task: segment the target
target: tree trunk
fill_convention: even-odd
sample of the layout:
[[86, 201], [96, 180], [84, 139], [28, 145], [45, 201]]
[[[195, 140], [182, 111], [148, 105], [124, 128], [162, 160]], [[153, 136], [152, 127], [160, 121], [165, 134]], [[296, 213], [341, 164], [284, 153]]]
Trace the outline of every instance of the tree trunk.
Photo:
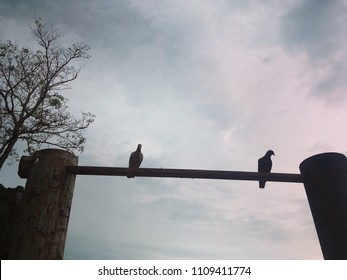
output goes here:
[[6, 147], [3, 152], [0, 156], [0, 172], [2, 168], [3, 166], [3, 165], [10, 154], [14, 146], [18, 139], [18, 137], [12, 137]]

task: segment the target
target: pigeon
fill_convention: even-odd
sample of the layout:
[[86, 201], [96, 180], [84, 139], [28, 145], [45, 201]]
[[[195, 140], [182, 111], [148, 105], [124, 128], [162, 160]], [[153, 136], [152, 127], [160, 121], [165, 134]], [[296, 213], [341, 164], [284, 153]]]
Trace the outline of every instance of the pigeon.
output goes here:
[[[143, 160], [143, 155], [141, 151], [142, 145], [140, 144], [138, 144], [136, 151], [132, 152], [129, 159], [129, 168], [139, 168]], [[129, 175], [126, 177], [130, 178], [134, 178], [134, 176], [129, 176]]]
[[[268, 150], [264, 156], [258, 160], [258, 172], [265, 173], [270, 173], [271, 171], [272, 165], [271, 156], [276, 154], [271, 150]], [[265, 180], [260, 180], [259, 183], [259, 188], [265, 188]]]

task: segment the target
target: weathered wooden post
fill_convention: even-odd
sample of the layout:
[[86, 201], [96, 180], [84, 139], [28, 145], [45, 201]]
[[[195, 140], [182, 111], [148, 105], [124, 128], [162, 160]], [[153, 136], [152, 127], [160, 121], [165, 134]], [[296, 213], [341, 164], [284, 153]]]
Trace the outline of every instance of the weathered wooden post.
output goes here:
[[320, 243], [323, 255], [325, 259], [347, 259], [347, 159], [345, 155], [337, 153], [323, 153], [311, 157], [302, 162], [299, 169], [304, 176], [304, 184]]
[[69, 152], [57, 149], [45, 149], [36, 152], [30, 157], [22, 157], [18, 172], [21, 178], [27, 178], [20, 214], [15, 222], [15, 232], [11, 242], [9, 255], [9, 259], [63, 259], [65, 243], [76, 175], [65, 173], [65, 166], [76, 165], [78, 160], [76, 156]]

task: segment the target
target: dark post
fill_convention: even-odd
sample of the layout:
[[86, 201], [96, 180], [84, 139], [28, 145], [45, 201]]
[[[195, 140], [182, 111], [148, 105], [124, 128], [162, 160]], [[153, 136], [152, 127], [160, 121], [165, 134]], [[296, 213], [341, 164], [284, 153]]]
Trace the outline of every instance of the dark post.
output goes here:
[[10, 246], [9, 259], [63, 259], [66, 235], [73, 195], [75, 180], [75, 175], [66, 173], [65, 166], [70, 165], [77, 165], [77, 157], [71, 153], [63, 150], [55, 149], [46, 149], [38, 151], [31, 157], [22, 157], [19, 168], [19, 175], [23, 178], [27, 178], [23, 199], [21, 206], [21, 212], [15, 223], [15, 232]]
[[347, 259], [347, 159], [345, 155], [337, 153], [323, 153], [311, 157], [307, 159], [300, 164], [300, 170], [304, 177], [304, 184], [320, 243], [324, 259]]

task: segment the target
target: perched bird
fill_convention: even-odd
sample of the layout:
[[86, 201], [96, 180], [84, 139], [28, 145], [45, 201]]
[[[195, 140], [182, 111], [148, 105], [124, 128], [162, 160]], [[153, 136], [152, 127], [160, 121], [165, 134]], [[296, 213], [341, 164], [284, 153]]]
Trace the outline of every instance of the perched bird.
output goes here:
[[[271, 171], [272, 165], [271, 156], [276, 154], [271, 150], [268, 150], [264, 156], [258, 160], [258, 172], [265, 173], [270, 173]], [[259, 188], [265, 188], [265, 180], [260, 180], [259, 183]]]
[[[129, 168], [139, 168], [143, 160], [143, 155], [141, 151], [142, 145], [140, 144], [138, 144], [136, 151], [132, 152], [129, 159]], [[130, 178], [134, 178], [134, 176], [129, 176], [129, 175], [126, 177]]]

